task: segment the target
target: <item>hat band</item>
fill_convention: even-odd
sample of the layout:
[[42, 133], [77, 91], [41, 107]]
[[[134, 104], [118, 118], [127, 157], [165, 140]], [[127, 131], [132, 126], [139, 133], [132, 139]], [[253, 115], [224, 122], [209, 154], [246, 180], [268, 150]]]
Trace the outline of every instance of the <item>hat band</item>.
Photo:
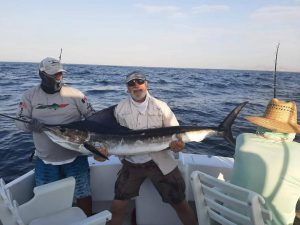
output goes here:
[[282, 105], [274, 104], [269, 104], [267, 110], [275, 109], [278, 110], [287, 111], [293, 113], [294, 109], [291, 107]]

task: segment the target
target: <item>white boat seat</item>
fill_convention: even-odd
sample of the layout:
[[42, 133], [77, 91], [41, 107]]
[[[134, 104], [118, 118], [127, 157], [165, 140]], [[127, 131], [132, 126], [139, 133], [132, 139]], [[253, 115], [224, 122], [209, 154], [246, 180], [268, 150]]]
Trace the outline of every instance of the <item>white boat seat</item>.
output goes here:
[[10, 191], [8, 188], [6, 188], [4, 180], [1, 177], [0, 182], [0, 220], [1, 220], [0, 224], [7, 225], [22, 225], [24, 224], [18, 214], [15, 213], [15, 207], [13, 203]]
[[70, 207], [72, 208], [68, 208], [60, 212], [56, 213], [46, 216], [35, 219], [30, 222], [29, 225], [45, 225], [56, 224], [65, 225], [75, 223], [76, 221], [80, 221], [85, 219], [87, 217], [83, 211], [80, 208], [76, 207]]
[[27, 202], [19, 206], [18, 209], [20, 216], [26, 225], [27, 224], [34, 219], [45, 216], [60, 212], [64, 210], [72, 207], [73, 199], [75, 184], [75, 180], [72, 176], [64, 179], [53, 182], [43, 185], [35, 187], [33, 191], [35, 196]]
[[111, 214], [110, 212], [106, 210], [97, 214], [87, 218], [87, 217], [80, 208], [76, 207], [71, 207], [61, 212], [41, 218], [35, 219], [28, 224], [31, 225], [50, 225], [54, 224], [65, 225], [105, 225], [107, 221], [111, 219]]
[[191, 183], [196, 205], [197, 215], [199, 224], [206, 225], [214, 224], [213, 221], [223, 225], [264, 225], [269, 220], [271, 220], [271, 212], [263, 208], [264, 201], [263, 197], [256, 193], [247, 189], [219, 180], [216, 178], [199, 171], [194, 171], [191, 175]]
[[7, 188], [6, 190], [3, 180], [1, 182], [1, 199], [4, 199], [4, 204], [0, 203], [0, 211], [2, 209], [6, 212], [4, 220], [1, 218], [3, 225], [46, 225], [59, 224], [63, 225], [72, 224], [98, 224], [104, 225], [107, 221], [111, 219], [111, 213], [108, 211], [101, 212], [91, 217], [87, 217], [81, 209], [77, 207], [72, 207], [75, 184], [75, 180], [72, 176], [64, 179], [40, 186], [34, 188], [34, 197], [30, 200], [19, 206], [18, 205], [15, 200], [13, 202]]

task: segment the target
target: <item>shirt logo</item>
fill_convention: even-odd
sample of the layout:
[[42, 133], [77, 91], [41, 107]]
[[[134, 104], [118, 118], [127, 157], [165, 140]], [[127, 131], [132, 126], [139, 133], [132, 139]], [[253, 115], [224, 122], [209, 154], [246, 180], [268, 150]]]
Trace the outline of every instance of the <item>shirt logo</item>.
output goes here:
[[20, 108], [22, 109], [27, 108], [27, 106], [24, 102], [20, 102], [19, 105]]
[[86, 103], [87, 101], [87, 97], [85, 95], [84, 98], [81, 99], [82, 103]]
[[55, 103], [51, 105], [44, 105], [40, 104], [35, 108], [38, 109], [52, 109], [57, 110], [59, 108], [63, 108], [69, 105], [70, 104], [57, 104]]

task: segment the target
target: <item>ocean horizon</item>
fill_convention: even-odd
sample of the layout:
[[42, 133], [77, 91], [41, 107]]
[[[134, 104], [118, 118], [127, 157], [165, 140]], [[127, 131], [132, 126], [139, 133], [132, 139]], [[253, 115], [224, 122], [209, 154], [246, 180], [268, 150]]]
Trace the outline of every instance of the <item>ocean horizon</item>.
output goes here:
[[[206, 70], [222, 70], [239, 71], [268, 72], [272, 72], [274, 75], [274, 70], [272, 69], [261, 69], [233, 68], [218, 68], [192, 67], [182, 67], [162, 66], [150, 66], [144, 65], [140, 66], [136, 65], [118, 65], [100, 64], [96, 64], [90, 63], [92, 64], [86, 63], [64, 63], [64, 65], [77, 66], [77, 65], [82, 66], [96, 66], [115, 67], [121, 67], [140, 68], [145, 68], [164, 69], [194, 69], [199, 70], [197, 69]], [[20, 61], [0, 61], [0, 65], [2, 63], [14, 63], [33, 64], [37, 64], [37, 66], [40, 62]], [[276, 73], [296, 73], [300, 74], [300, 71], [286, 70], [278, 69], [278, 67]]]

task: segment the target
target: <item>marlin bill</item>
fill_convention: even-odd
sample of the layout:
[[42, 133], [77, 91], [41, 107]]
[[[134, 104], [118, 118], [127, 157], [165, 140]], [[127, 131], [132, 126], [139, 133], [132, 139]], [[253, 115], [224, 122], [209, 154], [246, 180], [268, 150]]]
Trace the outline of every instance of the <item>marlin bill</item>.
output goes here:
[[133, 155], [161, 151], [168, 148], [170, 142], [180, 136], [185, 143], [190, 142], [199, 142], [211, 136], [220, 136], [233, 145], [236, 143], [232, 135], [231, 127], [235, 119], [247, 102], [239, 104], [234, 110], [233, 109], [219, 126], [215, 127], [187, 126], [179, 126], [158, 128], [138, 130], [132, 130], [119, 125], [113, 115], [114, 106], [100, 111], [85, 120], [63, 125], [45, 126], [44, 131], [51, 140], [61, 146], [67, 149], [77, 151], [83, 154], [90, 154], [91, 152], [98, 155], [97, 147], [106, 147], [110, 155]]

